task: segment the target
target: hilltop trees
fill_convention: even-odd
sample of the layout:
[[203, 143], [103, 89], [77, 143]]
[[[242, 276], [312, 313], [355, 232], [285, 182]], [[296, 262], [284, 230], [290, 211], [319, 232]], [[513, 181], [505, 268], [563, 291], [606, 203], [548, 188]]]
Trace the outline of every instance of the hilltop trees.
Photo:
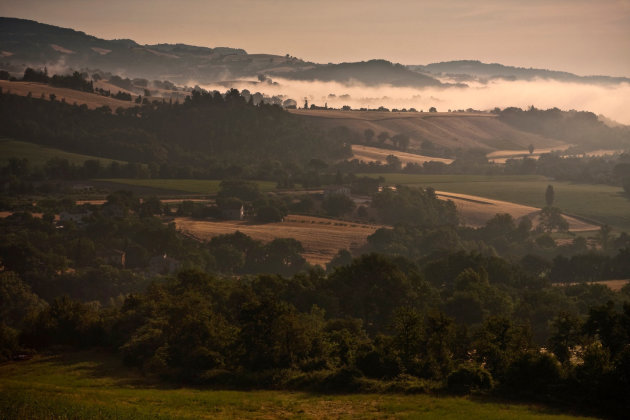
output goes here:
[[262, 104], [257, 106], [247, 103], [237, 90], [232, 90], [223, 94], [194, 91], [182, 105], [156, 101], [140, 106], [125, 109], [113, 114], [107, 109], [90, 110], [85, 106], [74, 106], [61, 102], [0, 93], [0, 113], [6, 117], [6, 124], [0, 125], [0, 134], [19, 139], [26, 139], [66, 150], [134, 162], [152, 163], [158, 167], [166, 166], [175, 167], [186, 166], [191, 176], [194, 171], [227, 173], [229, 169], [238, 173], [238, 165], [243, 171], [243, 166], [268, 159], [278, 160], [282, 163], [303, 163], [314, 158], [327, 160], [349, 156], [350, 148], [340, 136], [328, 136], [278, 107]]
[[373, 195], [372, 206], [377, 209], [382, 220], [388, 223], [408, 223], [417, 225], [422, 227], [451, 226], [456, 226], [458, 222], [456, 209], [452, 201], [446, 201], [440, 200], [435, 196], [435, 192], [429, 189], [413, 188], [401, 186], [397, 186], [395, 191], [387, 188]]

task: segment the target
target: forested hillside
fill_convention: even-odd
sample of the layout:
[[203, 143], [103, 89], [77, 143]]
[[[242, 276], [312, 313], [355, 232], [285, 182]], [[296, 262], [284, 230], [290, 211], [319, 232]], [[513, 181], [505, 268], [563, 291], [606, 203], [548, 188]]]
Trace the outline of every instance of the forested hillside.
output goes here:
[[156, 101], [132, 108], [111, 110], [107, 106], [94, 110], [57, 101], [53, 94], [48, 98], [22, 97], [5, 93], [0, 95], [0, 135], [60, 148], [69, 151], [122, 160], [155, 164], [184, 164], [192, 168], [202, 168], [213, 162], [223, 165], [231, 163], [249, 163], [266, 159], [301, 162], [317, 158], [328, 160], [351, 156], [350, 147], [341, 140], [309, 126], [298, 118], [275, 106], [249, 103], [235, 89], [224, 94], [196, 91], [182, 104]]

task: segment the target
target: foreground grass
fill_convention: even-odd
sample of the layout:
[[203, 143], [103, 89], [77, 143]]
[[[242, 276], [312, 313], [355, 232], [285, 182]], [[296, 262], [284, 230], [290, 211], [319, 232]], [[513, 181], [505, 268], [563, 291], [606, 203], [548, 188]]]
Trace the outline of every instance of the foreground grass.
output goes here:
[[[199, 194], [216, 194], [219, 190], [220, 180], [177, 179], [142, 179], [120, 178], [113, 178], [111, 179], [101, 179], [97, 180], [126, 185], [145, 187]], [[256, 181], [261, 192], [268, 192], [276, 189], [276, 183], [269, 181]]]
[[113, 357], [103, 353], [85, 352], [59, 356], [39, 357], [30, 361], [0, 365], [0, 418], [21, 419], [172, 419], [323, 418], [377, 418], [506, 419], [561, 419], [578, 418], [556, 413], [540, 406], [509, 404], [459, 397], [438, 397], [426, 395], [373, 394], [325, 395], [296, 392], [270, 391], [225, 391], [194, 389], [182, 387], [165, 387], [125, 368]]
[[[630, 231], [630, 199], [625, 196], [621, 188], [612, 186], [597, 184], [581, 184], [553, 181], [543, 176], [531, 175], [502, 176], [460, 175], [425, 175], [403, 174], [384, 174], [386, 183], [391, 185], [400, 184], [404, 185], [431, 186], [437, 190], [472, 195], [537, 207], [543, 207], [545, 203], [545, 190], [548, 185], [553, 185], [555, 192], [555, 200], [554, 204], [568, 214], [585, 217], [606, 224], [623, 231]], [[369, 174], [377, 178], [379, 174]]]
[[[66, 152], [61, 150], [23, 141], [18, 141], [4, 138], [0, 138], [0, 166], [4, 166], [8, 163], [10, 158], [28, 159], [30, 166], [43, 166], [51, 159], [56, 158], [65, 159], [72, 164], [81, 165], [87, 160], [99, 160], [103, 166], [106, 166], [115, 160], [110, 159], [74, 153]], [[122, 161], [116, 161], [122, 164], [126, 163]]]

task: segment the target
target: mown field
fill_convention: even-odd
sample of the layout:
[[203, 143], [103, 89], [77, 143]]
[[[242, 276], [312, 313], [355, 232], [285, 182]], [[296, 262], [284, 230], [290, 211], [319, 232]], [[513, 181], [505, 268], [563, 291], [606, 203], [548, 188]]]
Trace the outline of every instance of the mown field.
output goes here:
[[510, 404], [481, 398], [391, 394], [354, 394], [332, 395], [276, 391], [234, 391], [206, 390], [161, 384], [140, 375], [134, 370], [126, 368], [114, 357], [105, 353], [92, 351], [55, 356], [41, 356], [28, 361], [7, 363], [0, 366], [0, 418], [29, 420], [50, 419], [263, 419], [290, 418], [348, 418], [371, 419], [376, 418], [439, 419], [571, 419], [586, 418], [560, 414], [552, 410], [538, 405]]
[[[10, 158], [17, 158], [21, 159], [26, 158], [31, 166], [42, 166], [49, 160], [55, 158], [65, 159], [72, 164], [81, 165], [87, 160], [99, 160], [102, 165], [108, 165], [115, 160], [104, 158], [68, 152], [32, 143], [4, 138], [0, 138], [0, 166], [4, 166], [8, 164]], [[120, 163], [126, 163], [122, 161], [116, 161]]]
[[[105, 182], [126, 185], [144, 187], [174, 191], [178, 191], [197, 194], [216, 194], [219, 190], [221, 180], [174, 179], [142, 179], [120, 178], [113, 178], [111, 179], [102, 179], [96, 180]], [[276, 187], [276, 183], [269, 181], [256, 181], [261, 192], [266, 192], [273, 191]]]
[[200, 239], [207, 240], [217, 235], [234, 233], [239, 231], [257, 240], [268, 242], [276, 238], [293, 238], [301, 242], [305, 251], [302, 255], [309, 263], [325, 266], [337, 253], [341, 249], [356, 250], [365, 245], [369, 236], [382, 226], [348, 222], [324, 218], [298, 215], [290, 215], [285, 218], [284, 222], [259, 224], [246, 221], [230, 220], [225, 221], [199, 220], [188, 218], [175, 218], [176, 227]]
[[545, 190], [548, 185], [553, 185], [555, 192], [555, 200], [554, 204], [568, 214], [589, 218], [601, 223], [605, 223], [619, 230], [630, 231], [630, 200], [625, 196], [621, 187], [592, 184], [578, 184], [550, 180], [543, 176], [532, 175], [518, 176], [447, 175], [381, 174], [365, 174], [369, 176], [384, 176], [388, 184], [393, 185], [400, 184], [405, 185], [430, 186], [440, 191], [472, 195], [537, 207], [545, 206]]
[[392, 155], [396, 156], [403, 164], [414, 163], [421, 165], [426, 162], [431, 161], [443, 162], [443, 163], [448, 164], [452, 163], [453, 159], [446, 159], [426, 156], [393, 150], [361, 145], [352, 145], [352, 149], [353, 155], [351, 159], [357, 159], [366, 162], [374, 162], [379, 161], [383, 163], [387, 162], [387, 156]]

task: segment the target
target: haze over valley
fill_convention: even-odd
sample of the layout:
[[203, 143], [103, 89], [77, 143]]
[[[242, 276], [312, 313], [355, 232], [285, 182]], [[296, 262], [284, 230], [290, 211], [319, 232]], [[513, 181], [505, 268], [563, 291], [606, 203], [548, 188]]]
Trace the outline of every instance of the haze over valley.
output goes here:
[[630, 4], [629, 0], [477, 0], [343, 0], [178, 0], [26, 0], [0, 3], [0, 127], [0, 418], [23, 420], [65, 419], [404, 418], [563, 419], [626, 418], [630, 408]]
[[543, 109], [556, 107], [565, 110], [590, 111], [623, 124], [630, 124], [630, 79], [625, 77], [581, 76], [566, 72], [488, 64], [477, 61], [457, 61], [405, 66], [383, 60], [333, 64], [320, 64], [288, 55], [250, 54], [237, 47], [212, 47], [177, 44], [141, 45], [130, 39], [107, 41], [80, 32], [24, 20], [2, 18], [0, 25], [0, 49], [5, 67], [18, 76], [26, 67], [47, 68], [49, 72], [62, 74], [77, 70], [90, 72], [103, 71], [125, 78], [137, 78], [172, 82], [181, 87], [186, 86], [222, 91], [228, 88], [244, 89], [280, 99], [281, 103], [289, 99], [302, 108], [305, 100], [318, 106], [362, 108], [414, 109], [427, 111], [434, 106], [440, 111], [473, 109], [488, 110], [513, 106], [523, 108], [531, 106]]

